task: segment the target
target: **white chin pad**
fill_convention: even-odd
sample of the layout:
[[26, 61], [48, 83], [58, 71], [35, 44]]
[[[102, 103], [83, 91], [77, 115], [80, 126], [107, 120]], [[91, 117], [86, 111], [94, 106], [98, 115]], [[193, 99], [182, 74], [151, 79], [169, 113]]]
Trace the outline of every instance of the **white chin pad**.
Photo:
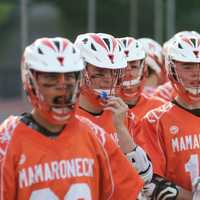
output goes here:
[[190, 88], [192, 87], [188, 88], [190, 87], [186, 88], [186, 92], [187, 91], [192, 94], [195, 95], [200, 95], [200, 87], [194, 88]]
[[133, 80], [123, 81], [122, 85], [126, 87], [135, 86], [139, 84], [140, 82], [140, 80], [139, 79], [135, 79]]
[[69, 109], [67, 108], [52, 108], [52, 111], [58, 114], [62, 114], [70, 112], [69, 111]]

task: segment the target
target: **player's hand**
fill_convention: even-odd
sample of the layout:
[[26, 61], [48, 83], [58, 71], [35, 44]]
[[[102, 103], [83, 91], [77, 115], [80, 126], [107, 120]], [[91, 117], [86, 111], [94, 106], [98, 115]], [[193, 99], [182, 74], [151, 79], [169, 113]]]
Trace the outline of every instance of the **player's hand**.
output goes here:
[[196, 177], [198, 178], [195, 178], [192, 184], [193, 190], [193, 196], [192, 200], [200, 200], [200, 177]]
[[108, 110], [112, 112], [113, 114], [113, 121], [115, 125], [115, 126], [119, 127], [124, 125], [124, 122], [126, 115], [127, 117], [128, 107], [124, 101], [119, 97], [110, 96], [106, 102], [106, 104], [104, 106], [104, 110]]
[[134, 167], [137, 171], [144, 181], [145, 184], [147, 184], [151, 182], [153, 174], [153, 169], [152, 164], [145, 151], [139, 146], [137, 146], [134, 150], [126, 154], [126, 155], [129, 161], [130, 160]]
[[152, 179], [151, 183], [148, 184], [144, 186], [143, 192], [148, 199], [157, 200], [176, 200], [178, 195], [179, 191], [176, 185], [168, 181], [161, 177], [157, 176], [154, 175], [153, 179]]

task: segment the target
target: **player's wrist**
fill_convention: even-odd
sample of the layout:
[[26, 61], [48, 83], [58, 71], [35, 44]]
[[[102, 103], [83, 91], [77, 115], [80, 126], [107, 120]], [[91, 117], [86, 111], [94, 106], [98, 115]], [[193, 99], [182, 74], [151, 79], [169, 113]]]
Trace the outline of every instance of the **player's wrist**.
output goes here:
[[[144, 194], [147, 199], [158, 200], [179, 200], [180, 188], [180, 187], [162, 177], [158, 176], [154, 174], [151, 182], [145, 185], [142, 193]], [[182, 198], [181, 200], [183, 200]]]
[[180, 188], [178, 186], [171, 182], [163, 178], [158, 176], [154, 176], [154, 179], [153, 177], [152, 182], [154, 182], [156, 186], [153, 192], [152, 196], [154, 200], [162, 200], [166, 199], [171, 200], [177, 200], [178, 196], [180, 192]]
[[134, 167], [138, 172], [139, 174], [143, 179], [145, 183], [147, 183], [151, 181], [153, 173], [153, 169], [152, 164], [146, 153], [140, 146], [134, 145], [133, 150], [130, 152], [126, 154], [126, 155], [129, 161], [130, 160]]

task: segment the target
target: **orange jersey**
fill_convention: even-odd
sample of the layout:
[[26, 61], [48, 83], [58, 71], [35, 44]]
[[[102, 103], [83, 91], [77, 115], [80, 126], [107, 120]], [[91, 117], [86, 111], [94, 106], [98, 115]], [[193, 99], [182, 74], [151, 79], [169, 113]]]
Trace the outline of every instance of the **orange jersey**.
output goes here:
[[164, 177], [185, 189], [192, 190], [192, 182], [195, 178], [200, 176], [200, 130], [199, 126], [200, 122], [200, 118], [174, 104], [170, 102], [160, 107], [148, 112], [140, 123], [140, 131], [138, 135], [138, 142], [146, 151], [150, 157], [153, 164], [154, 172], [159, 175]]
[[139, 100], [136, 105], [129, 109], [129, 115], [128, 113], [129, 119], [129, 128], [130, 132], [133, 132], [134, 138], [135, 139], [137, 131], [137, 125], [139, 121], [148, 111], [160, 106], [167, 102], [166, 101], [158, 97], [149, 97], [142, 93]]
[[176, 95], [176, 93], [172, 86], [171, 82], [169, 82], [171, 81], [167, 82], [164, 84], [159, 86], [155, 91], [153, 95], [156, 96], [157, 96], [166, 100], [166, 101], [170, 101], [173, 100]]
[[[75, 117], [66, 126], [60, 135], [54, 139], [47, 137], [28, 126], [19, 120], [19, 117], [10, 117], [0, 126], [0, 200], [42, 200], [46, 199], [57, 200], [62, 199], [69, 200], [88, 199], [86, 200], [129, 199], [131, 200], [136, 198], [143, 185], [143, 182], [122, 153], [112, 140], [107, 135], [103, 130], [95, 125], [87, 119], [80, 117]], [[122, 177], [121, 171], [126, 169]], [[105, 148], [109, 145], [109, 149]]]
[[116, 129], [113, 123], [112, 116], [112, 112], [108, 111], [101, 112], [103, 113], [99, 115], [94, 115], [84, 110], [79, 107], [77, 107], [76, 112], [76, 114], [84, 117], [90, 120], [94, 123], [101, 127], [108, 133], [109, 133], [116, 143], [118, 143], [117, 134]]

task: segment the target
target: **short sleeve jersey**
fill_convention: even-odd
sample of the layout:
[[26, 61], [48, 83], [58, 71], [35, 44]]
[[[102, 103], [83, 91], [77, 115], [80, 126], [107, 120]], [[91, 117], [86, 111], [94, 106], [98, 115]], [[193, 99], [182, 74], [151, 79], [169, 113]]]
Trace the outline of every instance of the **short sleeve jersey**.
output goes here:
[[113, 123], [112, 117], [112, 113], [109, 111], [104, 111], [100, 114], [98, 115], [94, 115], [86, 111], [79, 107], [76, 110], [76, 114], [80, 116], [82, 116], [90, 120], [94, 123], [103, 128], [106, 132], [110, 134], [111, 138], [117, 143], [118, 143], [118, 139], [116, 129]]
[[138, 142], [148, 153], [153, 163], [154, 173], [165, 177], [176, 184], [188, 190], [192, 190], [192, 182], [196, 177], [200, 176], [200, 117], [197, 116], [174, 104], [170, 102], [160, 107], [155, 109], [148, 112], [140, 123], [139, 126]]
[[[86, 200], [127, 199], [136, 199], [143, 185], [142, 181], [116, 145], [107, 135], [104, 131], [83, 118], [78, 118], [76, 115], [65, 127], [61, 134], [57, 137], [53, 139], [47, 137], [26, 125], [21, 121], [19, 117], [9, 117], [0, 127], [0, 200], [42, 200], [46, 199], [51, 200], [78, 200], [82, 199]], [[121, 172], [124, 168], [126, 169], [121, 177]], [[109, 145], [109, 149], [104, 148]]]
[[138, 133], [137, 129], [137, 125], [140, 119], [149, 111], [166, 103], [166, 101], [158, 97], [149, 97], [143, 93], [142, 93], [139, 99], [139, 100], [136, 105], [129, 109], [128, 114], [129, 117], [128, 124], [129, 129], [133, 136], [136, 141], [137, 139], [137, 133]]

